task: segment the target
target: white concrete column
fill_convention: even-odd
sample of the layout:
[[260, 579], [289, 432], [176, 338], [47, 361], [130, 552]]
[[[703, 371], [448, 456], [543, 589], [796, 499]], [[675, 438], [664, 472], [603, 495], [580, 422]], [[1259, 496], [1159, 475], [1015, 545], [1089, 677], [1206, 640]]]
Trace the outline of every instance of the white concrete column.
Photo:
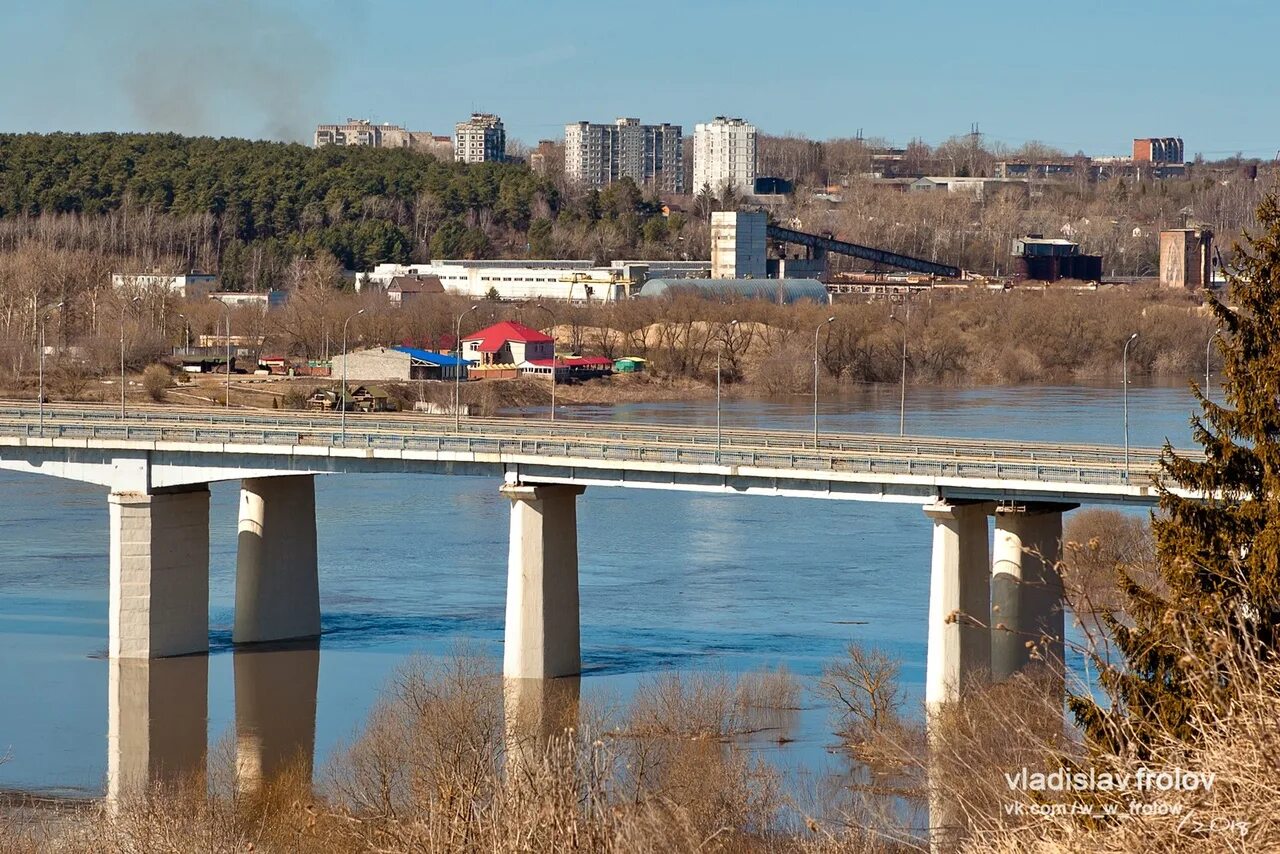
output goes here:
[[990, 613], [990, 573], [987, 516], [992, 507], [990, 503], [954, 504], [940, 502], [923, 508], [933, 523], [933, 548], [928, 621], [928, 644], [926, 682], [926, 705], [931, 708], [956, 698], [967, 685], [990, 668], [990, 632], [985, 623]]
[[319, 657], [319, 643], [310, 641], [284, 648], [254, 647], [239, 648], [233, 654], [235, 705], [237, 785], [241, 792], [256, 792], [288, 771], [297, 771], [300, 782], [310, 783], [314, 757]]
[[1064, 622], [1062, 580], [1057, 567], [1061, 559], [1062, 507], [1010, 506], [999, 508], [996, 513], [992, 571], [992, 674], [995, 679], [1004, 679], [1026, 666], [1032, 659], [1032, 651], [1056, 673], [1062, 670]]
[[112, 492], [109, 497], [110, 561], [109, 655], [113, 658], [151, 658], [208, 652], [209, 552], [209, 491], [204, 484], [190, 490], [149, 495], [132, 492]]
[[204, 785], [207, 729], [208, 656], [197, 655], [155, 660], [111, 658], [109, 666], [107, 789], [108, 805], [118, 805], [122, 799], [145, 794], [155, 783]]
[[242, 479], [239, 512], [236, 600], [233, 643], [249, 643], [315, 637], [320, 634], [314, 475]]
[[526, 486], [504, 485], [501, 492], [512, 500], [511, 515], [504, 660], [504, 675], [509, 678], [547, 678], [579, 674], [581, 668], [580, 645], [576, 500], [583, 487], [552, 485]]

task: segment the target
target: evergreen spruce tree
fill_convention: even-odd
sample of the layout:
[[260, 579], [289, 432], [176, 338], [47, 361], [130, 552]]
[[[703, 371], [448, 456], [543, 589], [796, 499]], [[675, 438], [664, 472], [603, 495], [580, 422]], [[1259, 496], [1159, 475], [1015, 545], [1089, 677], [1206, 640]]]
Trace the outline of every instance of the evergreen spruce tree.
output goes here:
[[1122, 577], [1123, 612], [1102, 615], [1123, 661], [1112, 665], [1094, 656], [1110, 704], [1106, 709], [1085, 695], [1070, 698], [1071, 709], [1094, 747], [1144, 755], [1157, 736], [1192, 737], [1196, 703], [1206, 701], [1223, 709], [1244, 686], [1238, 662], [1275, 661], [1280, 650], [1280, 204], [1273, 193], [1258, 208], [1259, 232], [1246, 236], [1246, 252], [1237, 272], [1229, 278], [1229, 308], [1211, 296], [1209, 304], [1221, 327], [1217, 346], [1223, 357], [1223, 405], [1211, 402], [1197, 385], [1191, 385], [1202, 412], [1192, 418], [1193, 434], [1204, 455], [1182, 456], [1166, 443], [1159, 468], [1160, 512], [1153, 520], [1159, 583], [1146, 586]]

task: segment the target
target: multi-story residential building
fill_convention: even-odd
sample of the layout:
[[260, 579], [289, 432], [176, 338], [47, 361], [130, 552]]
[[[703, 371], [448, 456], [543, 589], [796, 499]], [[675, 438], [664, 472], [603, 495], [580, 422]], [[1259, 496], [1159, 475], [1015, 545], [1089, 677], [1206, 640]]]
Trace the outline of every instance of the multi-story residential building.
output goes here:
[[469, 120], [457, 124], [455, 128], [454, 158], [459, 162], [476, 163], [492, 161], [501, 163], [505, 158], [506, 140], [504, 127], [500, 117], [494, 114], [474, 113]]
[[701, 192], [704, 187], [719, 195], [728, 187], [741, 194], [749, 194], [754, 191], [757, 161], [757, 129], [743, 119], [719, 116], [709, 123], [700, 123], [695, 126], [693, 153], [694, 192]]
[[1178, 137], [1167, 137], [1163, 138], [1136, 138], [1133, 142], [1133, 158], [1134, 163], [1180, 164], [1184, 163], [1184, 147], [1183, 140]]
[[641, 125], [638, 118], [619, 118], [612, 124], [596, 124], [581, 122], [565, 125], [565, 175], [571, 180], [585, 186], [602, 187], [625, 177], [631, 178], [637, 185], [668, 193], [684, 193], [684, 172], [682, 154], [682, 126], [664, 123], [659, 125]]
[[323, 124], [317, 126], [314, 137], [314, 146], [333, 145], [345, 145], [396, 148], [410, 148], [423, 151], [442, 159], [451, 159], [453, 152], [452, 139], [447, 136], [436, 136], [427, 131], [410, 131], [400, 126], [387, 123], [376, 124], [366, 119], [348, 118], [345, 124]]

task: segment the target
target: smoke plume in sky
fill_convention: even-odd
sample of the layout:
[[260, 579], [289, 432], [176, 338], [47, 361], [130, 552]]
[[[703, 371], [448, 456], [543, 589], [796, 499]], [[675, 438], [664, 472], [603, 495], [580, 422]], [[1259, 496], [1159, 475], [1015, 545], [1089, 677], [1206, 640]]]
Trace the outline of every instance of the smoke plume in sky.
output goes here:
[[80, 44], [100, 44], [102, 72], [125, 92], [139, 128], [225, 136], [234, 116], [235, 124], [253, 135], [280, 140], [307, 140], [320, 112], [324, 89], [330, 78], [328, 69], [340, 57], [308, 24], [306, 12], [284, 0], [129, 0], [121, 3], [91, 2], [80, 7], [83, 13], [71, 24], [81, 31]]

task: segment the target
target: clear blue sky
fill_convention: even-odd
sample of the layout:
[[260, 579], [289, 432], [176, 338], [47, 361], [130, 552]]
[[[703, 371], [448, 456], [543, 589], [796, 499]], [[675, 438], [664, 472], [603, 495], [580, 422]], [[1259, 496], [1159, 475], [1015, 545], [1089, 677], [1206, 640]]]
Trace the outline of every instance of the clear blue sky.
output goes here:
[[963, 133], [976, 121], [988, 138], [1014, 146], [1031, 139], [1092, 154], [1127, 153], [1134, 136], [1181, 135], [1190, 154], [1274, 156], [1280, 144], [1274, 38], [1280, 27], [1280, 5], [1268, 0], [1081, 1], [1053, 5], [999, 0], [746, 0], [703, 2], [696, 0], [451, 0], [6, 0], [0, 19], [0, 131], [166, 130], [252, 137], [308, 139], [315, 123], [359, 115], [444, 135], [473, 109], [497, 112], [517, 139], [561, 138], [564, 122], [630, 116], [686, 126], [720, 114], [743, 115], [767, 133], [791, 132], [818, 139], [862, 133], [904, 143], [916, 135], [932, 143]]

